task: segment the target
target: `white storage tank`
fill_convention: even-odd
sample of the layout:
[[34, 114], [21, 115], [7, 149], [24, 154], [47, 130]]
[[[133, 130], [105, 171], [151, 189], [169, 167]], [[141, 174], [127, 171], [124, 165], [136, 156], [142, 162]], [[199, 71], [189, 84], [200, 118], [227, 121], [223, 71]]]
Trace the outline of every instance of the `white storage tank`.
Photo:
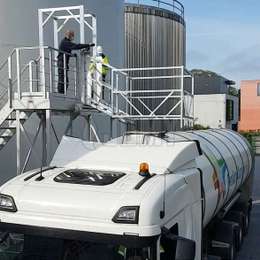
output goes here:
[[203, 156], [197, 158], [197, 166], [202, 171], [205, 199], [204, 210], [204, 226], [208, 223], [213, 216], [217, 214], [222, 207], [236, 194], [239, 189], [251, 189], [250, 181], [248, 181], [252, 168], [253, 162], [253, 158], [250, 145], [241, 135], [233, 131], [225, 129], [209, 129], [211, 130], [182, 132], [175, 132], [167, 134], [166, 140], [170, 142], [179, 141], [198, 140], [201, 146], [203, 152]]

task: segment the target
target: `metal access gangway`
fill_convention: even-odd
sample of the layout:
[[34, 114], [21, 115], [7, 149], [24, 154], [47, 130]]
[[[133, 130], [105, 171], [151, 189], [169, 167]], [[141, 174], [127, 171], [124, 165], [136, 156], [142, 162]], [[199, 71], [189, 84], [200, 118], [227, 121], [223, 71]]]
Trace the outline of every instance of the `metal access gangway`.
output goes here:
[[[51, 134], [53, 132], [58, 145], [60, 141], [52, 119], [53, 115], [69, 115], [70, 119], [64, 133], [69, 133], [72, 127], [73, 122], [79, 115], [86, 118], [89, 139], [100, 140], [93, 122], [93, 114], [100, 113], [110, 117], [111, 137], [116, 136], [113, 132], [113, 125], [119, 120], [127, 124], [142, 120], [171, 120], [179, 122], [181, 129], [193, 125], [193, 103], [194, 87], [192, 75], [183, 66], [175, 67], [119, 69], [106, 64], [108, 72], [105, 81], [101, 80], [100, 62], [96, 54], [96, 47], [90, 52], [81, 51], [78, 55], [58, 51], [59, 35], [68, 22], [74, 21], [79, 28], [80, 43], [86, 43], [86, 32], [91, 35], [87, 42], [97, 43], [96, 15], [86, 13], [83, 6], [43, 9], [39, 9], [39, 46], [33, 47], [23, 47], [14, 49], [4, 64], [0, 68], [0, 150], [4, 148], [12, 138], [16, 134], [17, 156], [17, 174], [24, 172], [27, 168], [32, 153], [38, 156], [34, 146], [42, 132], [42, 165], [47, 166], [50, 160]], [[23, 124], [35, 113], [40, 120], [35, 130], [35, 136], [31, 139]], [[64, 94], [58, 93], [59, 75], [58, 70], [62, 70], [68, 75], [69, 83], [65, 75], [63, 82], [69, 86], [65, 90]], [[70, 54], [70, 65], [68, 70], [65, 63], [63, 68], [58, 67], [57, 56], [61, 52], [64, 58]], [[22, 162], [21, 151], [22, 140], [23, 136], [27, 142], [29, 148], [24, 162]], [[52, 46], [44, 45], [51, 33], [45, 31], [52, 25], [54, 36]], [[89, 76], [89, 63], [96, 64], [94, 73]], [[97, 90], [103, 93], [102, 97], [94, 96]]]

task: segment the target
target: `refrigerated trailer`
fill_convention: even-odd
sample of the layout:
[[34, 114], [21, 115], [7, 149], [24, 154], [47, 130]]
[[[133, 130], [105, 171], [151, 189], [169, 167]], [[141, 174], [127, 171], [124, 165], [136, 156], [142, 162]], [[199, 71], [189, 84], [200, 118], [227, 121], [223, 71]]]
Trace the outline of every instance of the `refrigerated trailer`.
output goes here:
[[81, 259], [96, 260], [167, 260], [235, 259], [236, 253], [240, 248], [249, 226], [251, 206], [251, 196], [253, 177], [253, 157], [250, 146], [242, 136], [230, 130], [220, 129], [200, 131], [160, 133], [128, 133], [107, 143], [96, 143], [65, 136], [57, 150], [49, 167], [28, 172], [9, 181], [0, 188], [0, 259], [20, 259], [77, 260]]

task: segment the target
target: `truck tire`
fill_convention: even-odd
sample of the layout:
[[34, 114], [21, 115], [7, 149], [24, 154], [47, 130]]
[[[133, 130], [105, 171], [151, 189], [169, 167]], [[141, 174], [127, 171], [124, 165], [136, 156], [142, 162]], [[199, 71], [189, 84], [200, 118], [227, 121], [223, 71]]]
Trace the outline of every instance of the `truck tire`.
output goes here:
[[246, 236], [248, 233], [250, 222], [250, 216], [251, 212], [252, 211], [248, 210], [244, 212], [243, 228], [243, 236]]
[[223, 221], [216, 226], [214, 240], [215, 244], [219, 244], [221, 246], [216, 246], [212, 248], [212, 254], [221, 257], [222, 260], [235, 260], [237, 251], [236, 248], [237, 233], [238, 225], [237, 223], [229, 221]]
[[243, 241], [243, 237], [245, 224], [244, 225], [245, 218], [244, 213], [240, 211], [231, 211], [225, 216], [224, 220], [229, 221], [231, 221], [237, 223], [238, 225], [236, 232], [236, 249], [239, 251], [241, 249]]
[[235, 205], [234, 206], [232, 211], [239, 211], [243, 213], [244, 220], [243, 221], [243, 229], [242, 227], [243, 232], [243, 236], [247, 235], [249, 228], [250, 223], [250, 219], [252, 207], [252, 200], [250, 200], [246, 203], [239, 203]]

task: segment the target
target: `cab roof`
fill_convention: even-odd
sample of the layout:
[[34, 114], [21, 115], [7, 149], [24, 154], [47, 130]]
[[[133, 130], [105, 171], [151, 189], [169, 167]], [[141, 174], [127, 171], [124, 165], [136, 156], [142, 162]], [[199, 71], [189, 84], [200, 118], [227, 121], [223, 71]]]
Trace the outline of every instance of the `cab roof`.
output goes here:
[[158, 174], [162, 174], [172, 172], [180, 169], [194, 160], [199, 154], [196, 143], [191, 141], [185, 142], [168, 143], [162, 140], [162, 142], [158, 145], [158, 139], [151, 141], [147, 144], [128, 144], [106, 143], [97, 143], [84, 141], [80, 139], [64, 136], [57, 150], [51, 163], [51, 166], [64, 167], [74, 169], [81, 169], [111, 171], [117, 171], [122, 172], [127, 171], [138, 172], [140, 163], [146, 162], [149, 164], [151, 173]]

